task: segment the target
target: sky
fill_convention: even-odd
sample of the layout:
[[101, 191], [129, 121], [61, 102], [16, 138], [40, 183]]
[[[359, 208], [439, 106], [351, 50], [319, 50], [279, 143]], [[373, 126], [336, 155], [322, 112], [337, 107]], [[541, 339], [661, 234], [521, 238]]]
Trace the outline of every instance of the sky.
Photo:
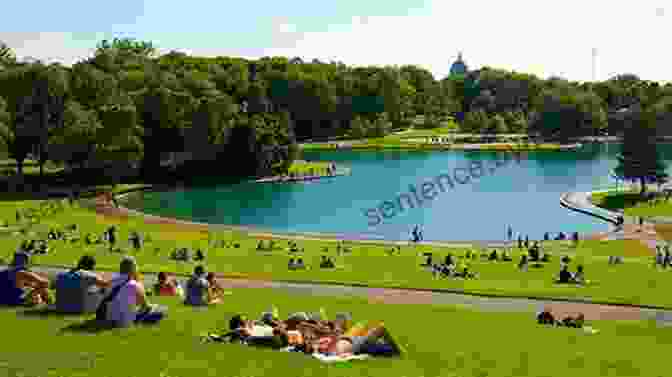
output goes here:
[[672, 36], [672, 6], [666, 0], [612, 1], [597, 0], [533, 1], [514, 0], [509, 2], [472, 0], [462, 2], [445, 0], [343, 0], [327, 2], [312, 0], [287, 0], [225, 1], [203, 0], [176, 1], [156, 0], [118, 0], [109, 4], [69, 0], [50, 2], [37, 0], [31, 3], [9, 1], [2, 5], [0, 39], [13, 48], [19, 58], [30, 57], [68, 65], [91, 56], [97, 43], [104, 39], [129, 37], [153, 42], [162, 53], [174, 50], [202, 56], [238, 56], [248, 58], [268, 56], [300, 57], [305, 60], [340, 61], [349, 65], [398, 65], [413, 64], [429, 69], [437, 79], [445, 77], [460, 50], [470, 69], [485, 66], [535, 74], [543, 78], [558, 76], [574, 81], [591, 81], [593, 76], [593, 55], [595, 51], [595, 79], [604, 80], [617, 74], [634, 73], [643, 79], [664, 82], [672, 81], [672, 50], [667, 47], [665, 35]]

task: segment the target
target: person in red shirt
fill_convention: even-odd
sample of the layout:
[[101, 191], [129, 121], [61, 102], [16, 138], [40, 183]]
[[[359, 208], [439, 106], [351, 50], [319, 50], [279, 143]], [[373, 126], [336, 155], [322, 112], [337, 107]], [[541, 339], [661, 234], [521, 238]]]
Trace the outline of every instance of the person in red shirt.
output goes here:
[[174, 296], [178, 295], [178, 290], [176, 284], [173, 279], [168, 279], [167, 273], [161, 271], [158, 275], [158, 283], [154, 285], [154, 291], [156, 295], [161, 296]]

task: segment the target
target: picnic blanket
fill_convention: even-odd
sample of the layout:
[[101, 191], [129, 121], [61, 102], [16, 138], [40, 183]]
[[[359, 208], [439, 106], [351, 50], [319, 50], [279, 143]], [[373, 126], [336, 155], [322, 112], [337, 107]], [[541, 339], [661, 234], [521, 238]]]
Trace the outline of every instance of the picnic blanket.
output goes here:
[[370, 358], [371, 356], [366, 354], [356, 355], [341, 356], [331, 355], [326, 355], [318, 353], [313, 353], [312, 356], [323, 362], [327, 363], [348, 362], [354, 360], [362, 360]]

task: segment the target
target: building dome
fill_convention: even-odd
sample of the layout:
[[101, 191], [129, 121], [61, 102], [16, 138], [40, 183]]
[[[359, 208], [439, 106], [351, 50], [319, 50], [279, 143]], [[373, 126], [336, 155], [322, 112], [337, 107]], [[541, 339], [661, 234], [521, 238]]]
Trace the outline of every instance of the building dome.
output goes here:
[[459, 53], [458, 56], [457, 60], [453, 63], [450, 69], [450, 75], [463, 75], [467, 73], [468, 72], [468, 68], [466, 64], [464, 62], [462, 58], [462, 53]]

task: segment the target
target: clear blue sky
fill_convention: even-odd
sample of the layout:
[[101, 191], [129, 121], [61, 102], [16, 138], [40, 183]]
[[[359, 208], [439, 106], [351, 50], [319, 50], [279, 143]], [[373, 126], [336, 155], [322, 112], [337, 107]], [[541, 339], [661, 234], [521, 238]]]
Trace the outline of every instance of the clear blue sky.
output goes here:
[[573, 80], [583, 81], [592, 79], [592, 49], [597, 48], [596, 79], [602, 80], [619, 73], [633, 73], [650, 80], [669, 81], [672, 76], [668, 63], [672, 53], [663, 43], [672, 32], [667, 0], [641, 0], [634, 2], [567, 0], [519, 0], [511, 2], [476, 0], [457, 2], [446, 0], [347, 0], [222, 1], [202, 0], [175, 1], [159, 0], [101, 2], [65, 0], [30, 2], [10, 0], [3, 2], [0, 38], [13, 48], [20, 58], [27, 56], [69, 64], [90, 56], [98, 41], [115, 37], [132, 37], [153, 42], [162, 51], [177, 50], [205, 56], [229, 55], [253, 58], [278, 55], [308, 59], [337, 60], [352, 65], [388, 65], [417, 64], [430, 70], [438, 77], [445, 75], [460, 50], [464, 52], [466, 63], [474, 69], [483, 65], [536, 74], [543, 77], [557, 75]]

